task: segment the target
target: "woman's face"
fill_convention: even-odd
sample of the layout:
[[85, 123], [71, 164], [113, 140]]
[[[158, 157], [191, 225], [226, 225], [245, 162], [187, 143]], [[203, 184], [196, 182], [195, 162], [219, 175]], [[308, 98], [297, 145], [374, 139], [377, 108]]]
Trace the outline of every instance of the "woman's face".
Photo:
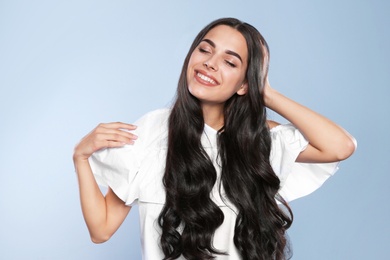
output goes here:
[[246, 41], [242, 34], [235, 29], [225, 25], [219, 25], [210, 30], [192, 53], [188, 64], [187, 77], [188, 86], [190, 93], [201, 101], [202, 105], [218, 105], [222, 104], [236, 93], [242, 95], [246, 93], [247, 87], [245, 76], [247, 67], [248, 53]]

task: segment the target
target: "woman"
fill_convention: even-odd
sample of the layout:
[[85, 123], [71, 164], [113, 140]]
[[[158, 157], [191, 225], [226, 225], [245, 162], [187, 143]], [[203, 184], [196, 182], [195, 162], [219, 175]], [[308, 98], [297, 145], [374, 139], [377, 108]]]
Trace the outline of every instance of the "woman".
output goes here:
[[[348, 133], [331, 121], [282, 95], [270, 87], [267, 76], [268, 72], [269, 52], [266, 42], [255, 28], [236, 19], [226, 18], [214, 21], [203, 29], [195, 39], [185, 60], [179, 81], [175, 103], [170, 109], [162, 109], [149, 113], [137, 121], [135, 125], [120, 123], [101, 124], [85, 137], [76, 147], [73, 156], [79, 183], [82, 211], [93, 242], [105, 242], [119, 227], [136, 201], [139, 205], [143, 252], [144, 259], [288, 259], [285, 231], [292, 224], [292, 214], [286, 202], [312, 192], [337, 170], [337, 162], [349, 157], [355, 151], [355, 141]], [[292, 122], [287, 126], [266, 119], [266, 106]], [[109, 186], [106, 196], [102, 195], [97, 183]]]

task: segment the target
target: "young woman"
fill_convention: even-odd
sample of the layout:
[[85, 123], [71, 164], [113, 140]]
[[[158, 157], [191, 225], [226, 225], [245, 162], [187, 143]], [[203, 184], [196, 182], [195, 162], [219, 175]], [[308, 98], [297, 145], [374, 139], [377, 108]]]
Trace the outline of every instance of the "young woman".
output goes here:
[[[269, 59], [268, 46], [259, 32], [253, 27], [236, 19], [224, 18], [212, 22], [201, 31], [195, 39], [185, 60], [179, 81], [176, 98], [173, 107], [150, 112], [133, 125], [119, 122], [99, 125], [76, 146], [73, 157], [79, 183], [82, 211], [93, 242], [99, 243], [108, 240], [120, 226], [134, 203], [138, 202], [144, 259], [288, 259], [285, 231], [292, 224], [292, 215], [287, 202], [312, 192], [337, 170], [337, 162], [349, 157], [355, 151], [355, 140], [343, 129], [331, 121], [282, 95], [270, 87], [267, 76]], [[286, 118], [292, 124], [282, 125], [266, 119], [266, 106]], [[104, 197], [97, 184], [108, 185], [108, 192]]]

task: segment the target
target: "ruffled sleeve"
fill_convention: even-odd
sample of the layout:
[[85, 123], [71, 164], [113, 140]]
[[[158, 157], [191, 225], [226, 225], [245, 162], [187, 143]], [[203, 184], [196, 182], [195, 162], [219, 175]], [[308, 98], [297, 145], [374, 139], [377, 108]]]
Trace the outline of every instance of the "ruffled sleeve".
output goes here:
[[92, 171], [99, 186], [110, 187], [118, 197], [128, 205], [131, 205], [138, 197], [137, 175], [140, 164], [137, 155], [134, 151], [134, 147], [130, 145], [118, 148], [112, 148], [104, 149], [94, 153], [89, 159]]
[[301, 151], [305, 150], [308, 144], [308, 142], [296, 127], [290, 124], [280, 125], [271, 129], [271, 136], [272, 142], [271, 149], [270, 162], [273, 169], [280, 179], [281, 183], [279, 194], [288, 202], [307, 195], [319, 188], [323, 183], [337, 171], [339, 162], [331, 163], [299, 163], [295, 161]]
[[[150, 168], [151, 162], [145, 160], [151, 152], [154, 146], [161, 147], [159, 140], [164, 136], [166, 131], [166, 123], [169, 113], [169, 109], [160, 109], [148, 113], [135, 122], [137, 129], [133, 131], [138, 137], [133, 145], [128, 145], [118, 148], [111, 148], [103, 149], [94, 153], [89, 159], [92, 171], [99, 186], [110, 187], [116, 195], [128, 205], [132, 204], [140, 197], [141, 191], [141, 186], [148, 182], [145, 178], [153, 179], [154, 175], [145, 173], [145, 168]], [[156, 171], [153, 167], [150, 171], [154, 172]]]

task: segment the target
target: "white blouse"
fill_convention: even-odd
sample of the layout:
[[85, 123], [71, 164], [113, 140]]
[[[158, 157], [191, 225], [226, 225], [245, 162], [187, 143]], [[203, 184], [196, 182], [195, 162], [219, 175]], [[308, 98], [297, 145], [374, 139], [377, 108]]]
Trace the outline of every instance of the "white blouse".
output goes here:
[[[138, 137], [134, 145], [126, 145], [120, 148], [103, 149], [93, 154], [89, 160], [93, 173], [99, 185], [104, 186], [109, 186], [126, 205], [132, 205], [138, 202], [140, 223], [143, 259], [150, 260], [162, 259], [164, 256], [159, 244], [161, 231], [158, 225], [157, 220], [165, 201], [165, 192], [162, 182], [165, 166], [167, 147], [169, 109], [160, 109], [147, 114], [134, 123], [138, 126], [134, 132]], [[325, 180], [336, 172], [338, 163], [309, 164], [295, 162], [299, 153], [305, 149], [308, 143], [301, 133], [293, 126], [289, 125], [280, 125], [271, 129], [271, 137], [272, 141], [270, 161], [274, 171], [281, 180], [281, 188], [278, 192], [287, 202], [309, 194], [321, 186]], [[228, 256], [217, 256], [217, 259], [241, 259], [233, 242], [236, 213], [236, 208], [226, 200], [220, 199], [224, 194], [222, 186], [221, 196], [216, 184], [210, 195], [213, 201], [220, 207], [224, 214], [224, 222], [215, 232], [213, 243], [215, 248], [228, 253]], [[201, 141], [204, 148], [212, 160], [217, 171], [217, 184], [220, 176], [220, 168], [217, 163], [217, 131], [205, 124]]]

